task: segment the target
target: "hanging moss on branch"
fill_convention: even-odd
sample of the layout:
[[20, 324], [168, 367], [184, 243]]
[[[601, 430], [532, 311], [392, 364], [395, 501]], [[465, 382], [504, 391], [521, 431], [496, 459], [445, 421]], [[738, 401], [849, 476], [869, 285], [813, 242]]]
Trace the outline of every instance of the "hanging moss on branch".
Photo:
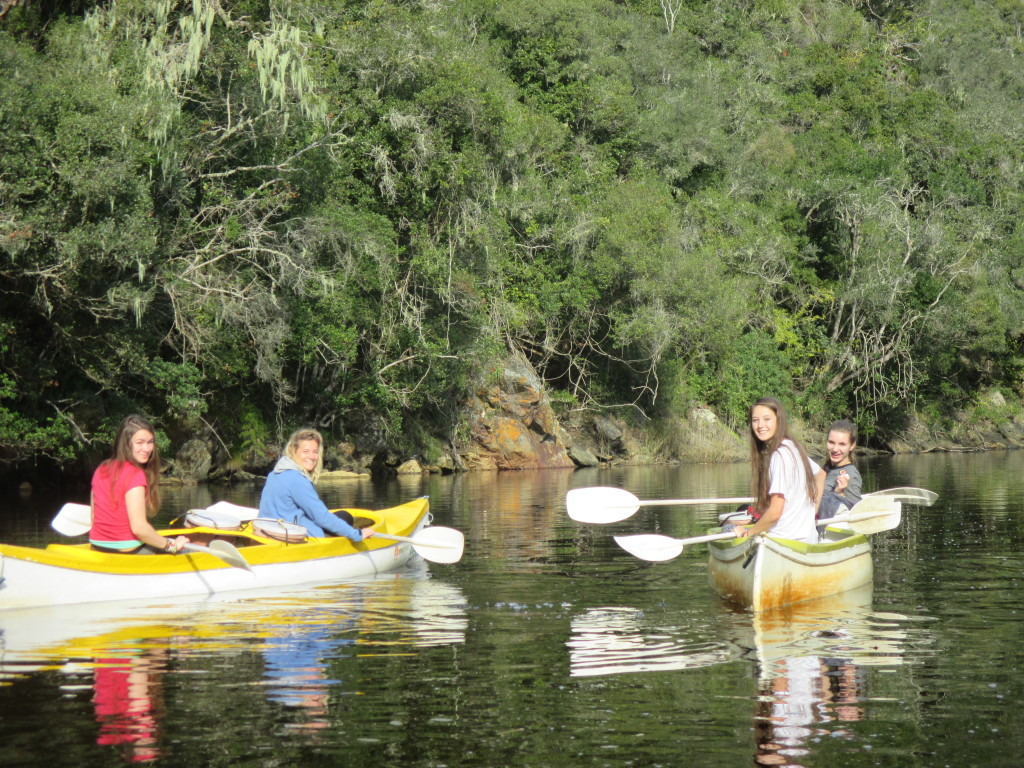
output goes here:
[[412, 454], [466, 442], [467, 405], [509, 360], [525, 360], [566, 419], [612, 412], [665, 427], [648, 435], [651, 456], [698, 450], [667, 427], [706, 411], [735, 428], [752, 396], [781, 395], [812, 425], [854, 417], [867, 441], [894, 445], [920, 412], [953, 425], [982, 412], [976, 393], [996, 390], [1020, 400], [1024, 328], [1024, 219], [1020, 44], [1024, 10], [1011, 4], [795, 2], [724, 4], [552, 0], [348, 3], [181, 1], [41, 4], [0, 3], [0, 334], [0, 462], [13, 467], [40, 455], [69, 466], [125, 411], [147, 411], [176, 444], [203, 430], [235, 460], [301, 423]]

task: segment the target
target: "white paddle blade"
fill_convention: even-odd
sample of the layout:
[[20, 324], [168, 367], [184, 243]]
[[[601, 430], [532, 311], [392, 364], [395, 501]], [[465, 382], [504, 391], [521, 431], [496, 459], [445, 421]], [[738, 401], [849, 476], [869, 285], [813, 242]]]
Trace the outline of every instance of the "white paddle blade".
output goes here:
[[428, 526], [412, 537], [380, 533], [375, 533], [374, 538], [411, 543], [415, 552], [426, 560], [437, 563], [448, 564], [457, 562], [461, 559], [464, 549], [464, 535], [459, 530], [442, 526]]
[[901, 523], [901, 503], [891, 496], [872, 495], [864, 498], [850, 509], [848, 513], [817, 523], [821, 525], [832, 525], [843, 526], [857, 533], [866, 534], [871, 534], [893, 529]]
[[231, 566], [241, 568], [252, 573], [252, 569], [236, 547], [228, 542], [220, 540], [212, 540], [208, 546], [204, 546], [190, 543], [185, 545], [183, 549], [184, 552], [199, 554], [209, 554], [222, 560]]
[[446, 564], [458, 562], [462, 557], [464, 549], [464, 536], [462, 532], [456, 529], [442, 526], [428, 526], [414, 536], [413, 547], [421, 557], [431, 562]]
[[886, 511], [851, 513], [848, 524], [852, 531], [862, 534], [873, 534], [898, 527], [901, 521], [901, 503], [893, 500]]
[[611, 487], [590, 487], [570, 490], [566, 496], [566, 508], [569, 517], [575, 521], [598, 524], [608, 524], [621, 521], [634, 515], [639, 507], [639, 501], [635, 495], [622, 489]]
[[897, 501], [924, 506], [931, 506], [938, 498], [938, 494], [927, 489], [914, 487], [899, 487], [897, 488], [887, 489], [864, 494], [865, 497], [872, 496], [887, 496], [895, 498]]
[[51, 522], [51, 527], [58, 532], [69, 537], [82, 535], [89, 532], [91, 528], [91, 511], [89, 505], [73, 503], [66, 503]]
[[613, 537], [616, 543], [627, 552], [641, 559], [654, 562], [660, 562], [677, 558], [683, 551], [683, 545], [678, 539], [656, 534], [639, 534], [637, 535], [617, 536]]

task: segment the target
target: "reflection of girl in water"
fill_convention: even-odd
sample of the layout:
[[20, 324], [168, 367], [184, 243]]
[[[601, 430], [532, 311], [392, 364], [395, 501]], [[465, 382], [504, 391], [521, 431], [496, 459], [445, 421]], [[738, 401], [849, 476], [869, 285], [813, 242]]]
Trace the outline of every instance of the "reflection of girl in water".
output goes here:
[[162, 756], [157, 745], [160, 708], [158, 675], [163, 671], [163, 652], [151, 652], [137, 658], [99, 659], [94, 682], [94, 703], [96, 719], [100, 727], [96, 743], [102, 746], [119, 745], [124, 747], [123, 758], [128, 762], [150, 762]]
[[264, 676], [269, 686], [268, 699], [292, 707], [299, 708], [307, 716], [309, 728], [324, 728], [328, 726], [328, 689], [339, 681], [326, 677], [326, 666], [331, 658], [339, 656], [338, 648], [355, 644], [354, 638], [338, 637], [339, 633], [356, 625], [353, 617], [347, 616], [332, 617], [330, 624], [318, 619], [307, 623], [296, 616], [294, 624], [276, 627], [272, 633], [273, 639], [261, 648], [265, 666]]
[[757, 748], [754, 762], [760, 765], [802, 766], [801, 757], [809, 754], [808, 740], [822, 733], [822, 725], [833, 721], [847, 722], [860, 720], [863, 712], [858, 705], [861, 683], [859, 669], [847, 659], [824, 659], [814, 655], [779, 659], [771, 664], [762, 681], [755, 721]]

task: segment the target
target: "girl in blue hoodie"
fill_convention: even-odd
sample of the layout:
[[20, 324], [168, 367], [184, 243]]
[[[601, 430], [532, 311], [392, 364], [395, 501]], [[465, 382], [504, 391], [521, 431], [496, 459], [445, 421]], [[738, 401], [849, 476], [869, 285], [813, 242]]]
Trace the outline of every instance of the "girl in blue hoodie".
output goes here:
[[356, 542], [373, 536], [374, 528], [358, 529], [341, 517], [331, 513], [318, 496], [314, 484], [323, 470], [322, 453], [323, 438], [317, 430], [303, 429], [292, 434], [288, 441], [285, 452], [268, 476], [260, 501], [260, 517], [285, 521], [303, 526], [311, 537], [323, 537], [328, 534], [346, 537]]

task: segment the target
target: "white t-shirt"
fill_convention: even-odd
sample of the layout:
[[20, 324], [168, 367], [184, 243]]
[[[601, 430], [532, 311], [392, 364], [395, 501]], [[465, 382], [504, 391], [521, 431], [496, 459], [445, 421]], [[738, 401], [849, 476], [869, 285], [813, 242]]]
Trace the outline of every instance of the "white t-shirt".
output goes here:
[[[769, 536], [811, 543], [818, 542], [819, 536], [815, 521], [815, 502], [807, 495], [807, 468], [801, 467], [798, 450], [791, 440], [785, 439], [771, 457], [769, 468], [769, 494], [781, 494], [785, 499], [785, 505], [781, 517], [768, 532]], [[822, 468], [809, 457], [807, 461], [812, 475], [817, 474]]]

